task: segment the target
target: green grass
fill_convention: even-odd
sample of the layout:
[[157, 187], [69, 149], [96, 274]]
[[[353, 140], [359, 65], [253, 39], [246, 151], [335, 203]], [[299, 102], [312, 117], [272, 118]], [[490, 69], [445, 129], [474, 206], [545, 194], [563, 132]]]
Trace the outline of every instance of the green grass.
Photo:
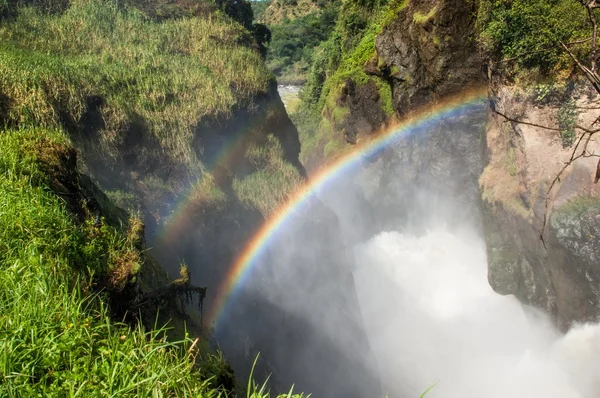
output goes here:
[[256, 171], [242, 179], [235, 179], [232, 185], [237, 196], [244, 205], [258, 210], [266, 217], [274, 211], [279, 204], [286, 202], [301, 184], [303, 180], [296, 168], [283, 160], [283, 150], [278, 140], [270, 134], [264, 143], [251, 145], [247, 151], [246, 158], [254, 167]]
[[[148, 396], [159, 393], [195, 396], [210, 396], [209, 381], [197, 379], [192, 358], [186, 352], [186, 342], [170, 343], [164, 340], [162, 331], [146, 332], [140, 327], [134, 329], [111, 322], [101, 296], [93, 293], [93, 281], [109, 278], [112, 273], [118, 272], [119, 260], [134, 248], [124, 232], [106, 224], [96, 228], [90, 219], [79, 226], [66, 211], [63, 200], [48, 189], [48, 176], [44, 169], [44, 153], [35, 152], [41, 136], [63, 145], [65, 140], [58, 133], [37, 129], [4, 131], [0, 134], [0, 376], [0, 396], [46, 396]], [[133, 273], [142, 265], [138, 256]]]
[[88, 108], [88, 99], [98, 97], [103, 100], [100, 109], [104, 125], [100, 133], [100, 152], [115, 157], [126, 144], [126, 131], [141, 120], [149, 140], [165, 159], [175, 164], [181, 163], [190, 164], [196, 161], [192, 143], [195, 128], [202, 119], [230, 114], [234, 106], [250, 106], [256, 94], [266, 92], [272, 76], [265, 68], [258, 52], [238, 43], [249, 41], [248, 32], [236, 23], [217, 15], [207, 18], [183, 18], [155, 23], [134, 9], [118, 9], [113, 3], [100, 0], [75, 0], [67, 11], [60, 15], [41, 15], [33, 9], [22, 9], [17, 19], [0, 26], [0, 101], [5, 111], [4, 120], [11, 126], [30, 125], [71, 128], [82, 123], [81, 117]]
[[[223, 368], [223, 358], [209, 351], [204, 343], [199, 344], [188, 336], [179, 341], [169, 341], [164, 327], [148, 331], [141, 325], [131, 326], [112, 321], [104, 292], [97, 293], [97, 284], [106, 285], [108, 289], [122, 289], [114, 275], [130, 280], [143, 273], [144, 258], [138, 247], [141, 230], [137, 221], [132, 220], [126, 226], [110, 225], [104, 217], [100, 225], [95, 225], [92, 214], [80, 223], [67, 209], [68, 196], [56, 194], [51, 187], [61, 178], [74, 173], [65, 164], [63, 155], [69, 151], [69, 143], [61, 132], [39, 128], [0, 131], [0, 396], [13, 397], [46, 396], [53, 397], [132, 397], [167, 396], [210, 397], [227, 396], [215, 384], [215, 378]], [[254, 384], [247, 397], [268, 397], [268, 393]], [[123, 276], [124, 258], [131, 263]]]

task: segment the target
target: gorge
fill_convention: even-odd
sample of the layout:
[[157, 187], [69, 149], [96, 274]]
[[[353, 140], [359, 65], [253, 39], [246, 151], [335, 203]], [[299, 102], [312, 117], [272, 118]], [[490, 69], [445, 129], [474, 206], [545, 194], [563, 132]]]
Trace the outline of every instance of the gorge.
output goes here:
[[[254, 20], [249, 1], [184, 1], [111, 3], [100, 0], [74, 0], [0, 4], [0, 119], [5, 127], [0, 136], [0, 292], [0, 395], [94, 396], [291, 396], [303, 391], [315, 397], [595, 397], [599, 391], [600, 353], [600, 217], [597, 143], [598, 99], [594, 27], [596, 2], [570, 0], [494, 1], [483, 0], [271, 1]], [[269, 68], [282, 82], [303, 84], [294, 103], [284, 99]]]

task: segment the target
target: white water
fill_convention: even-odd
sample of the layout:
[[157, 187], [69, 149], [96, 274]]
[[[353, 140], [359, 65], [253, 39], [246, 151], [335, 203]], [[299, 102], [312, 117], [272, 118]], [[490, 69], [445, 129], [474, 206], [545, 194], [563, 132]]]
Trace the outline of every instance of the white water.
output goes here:
[[368, 336], [378, 364], [384, 391], [391, 397], [419, 397], [431, 384], [439, 383], [427, 394], [427, 398], [583, 398], [600, 397], [600, 325], [590, 325], [573, 328], [565, 337], [554, 332], [547, 318], [533, 311], [527, 315], [514, 297], [497, 295], [488, 285], [484, 244], [478, 236], [468, 231], [450, 233], [443, 227], [419, 237], [404, 235], [397, 232], [386, 232], [355, 248], [357, 266], [354, 273], [361, 310], [365, 320]]

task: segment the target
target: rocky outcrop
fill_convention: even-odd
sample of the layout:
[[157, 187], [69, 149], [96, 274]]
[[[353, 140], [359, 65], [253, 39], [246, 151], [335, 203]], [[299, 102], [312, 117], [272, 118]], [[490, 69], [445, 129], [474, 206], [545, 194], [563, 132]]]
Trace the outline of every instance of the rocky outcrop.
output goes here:
[[383, 109], [380, 92], [378, 88], [373, 82], [369, 82], [363, 85], [358, 85], [351, 79], [347, 79], [342, 88], [340, 97], [337, 102], [343, 109], [347, 109], [348, 114], [341, 122], [338, 127], [341, 128], [346, 142], [351, 144], [355, 144], [360, 133], [368, 133], [376, 131], [385, 127], [388, 117]]
[[[362, 133], [366, 135], [382, 130], [396, 117], [401, 118], [413, 110], [474, 86], [483, 84], [484, 77], [475, 39], [475, 4], [464, 0], [451, 0], [437, 1], [420, 0], [409, 2], [405, 7], [401, 7], [396, 18], [384, 28], [374, 41], [375, 55], [363, 66], [367, 79], [346, 78], [335, 101], [337, 107], [325, 106], [324, 116], [332, 121], [333, 128], [343, 134], [346, 142], [354, 145]], [[389, 94], [391, 89], [391, 99], [382, 97]]]
[[[564, 330], [574, 323], [597, 320], [600, 315], [599, 283], [600, 279], [600, 234], [600, 188], [594, 181], [598, 159], [593, 157], [578, 159], [566, 168], [553, 189], [549, 191], [550, 185], [572, 156], [582, 153], [582, 147], [576, 148], [576, 144], [556, 130], [560, 112], [572, 99], [578, 125], [589, 126], [597, 119], [599, 113], [593, 108], [598, 98], [588, 86], [572, 88], [555, 100], [543, 101], [534, 92], [503, 84], [494, 78], [492, 82], [491, 102], [493, 109], [513, 119], [552, 128], [548, 129], [510, 121], [492, 111], [486, 138], [487, 165], [480, 179], [483, 201], [484, 223], [488, 255], [489, 279], [491, 285], [500, 294], [515, 294], [523, 303], [544, 309], [554, 316], [559, 327]], [[588, 153], [597, 153], [600, 147], [593, 138], [588, 145]], [[549, 220], [544, 227], [544, 217]]]
[[378, 66], [382, 74], [391, 83], [393, 94], [393, 105], [397, 114], [402, 116], [412, 109], [429, 103], [433, 100], [463, 90], [467, 87], [482, 81], [481, 64], [477, 49], [475, 25], [476, 2], [464, 0], [415, 0], [403, 9], [393, 23], [386, 27], [376, 40]]

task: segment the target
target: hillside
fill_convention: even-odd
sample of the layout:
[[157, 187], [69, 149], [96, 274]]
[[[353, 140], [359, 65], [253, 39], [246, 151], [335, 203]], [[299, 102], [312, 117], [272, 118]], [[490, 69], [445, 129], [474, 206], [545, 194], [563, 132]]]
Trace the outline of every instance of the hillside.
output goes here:
[[[154, 250], [149, 253], [144, 241], [161, 246], [154, 233], [165, 226], [175, 203], [193, 193], [193, 205], [200, 214], [187, 232], [225, 229], [227, 221], [243, 225], [237, 239], [243, 241], [270, 211], [300, 183], [304, 172], [297, 158], [299, 150], [298, 137], [276, 92], [274, 79], [264, 66], [254, 26], [231, 19], [236, 10], [210, 5], [193, 9], [182, 3], [161, 7], [123, 5], [97, 0], [31, 3], [32, 7], [17, 8], [10, 2], [0, 9], [0, 121], [4, 127], [0, 134], [1, 202], [0, 208], [1, 320], [1, 395], [14, 396], [141, 396], [158, 395], [215, 396], [239, 387], [223, 357], [210, 350], [197, 314], [198, 300], [214, 286], [193, 260], [182, 268], [182, 256]], [[215, 264], [227, 264], [235, 253], [206, 249]], [[174, 329], [166, 335], [161, 326], [168, 322]], [[186, 306], [184, 296], [193, 293], [194, 300]], [[217, 157], [224, 149], [231, 149], [229, 156]], [[255, 385], [255, 397], [266, 395]], [[222, 239], [214, 244], [232, 244]], [[230, 219], [219, 217], [229, 211]]]
[[262, 13], [259, 22], [266, 24], [271, 31], [271, 40], [268, 46], [266, 61], [268, 68], [276, 75], [279, 84], [291, 84], [300, 85], [306, 82], [308, 74], [317, 46], [327, 39], [333, 29], [339, 8], [339, 2], [330, 0], [324, 1], [305, 0], [295, 1], [284, 1], [276, 0], [268, 3], [268, 7], [263, 11], [263, 2], [253, 2], [254, 9]]
[[[214, 354], [206, 351], [206, 342], [192, 348], [193, 338], [170, 342], [165, 339], [165, 329], [149, 330], [132, 319], [128, 325], [112, 321], [134, 309], [134, 295], [147, 293], [168, 283], [167, 275], [143, 252], [143, 227], [138, 219], [128, 217], [124, 211], [114, 207], [90, 180], [75, 169], [76, 153], [62, 132], [38, 128], [25, 128], [17, 130], [4, 130], [0, 136], [0, 231], [0, 300], [1, 396], [75, 396], [147, 396], [153, 394], [169, 394], [199, 396], [217, 396], [220, 380], [227, 383], [226, 365]], [[145, 316], [154, 317], [150, 305], [140, 308]], [[167, 314], [176, 315], [175, 308], [166, 307]]]

